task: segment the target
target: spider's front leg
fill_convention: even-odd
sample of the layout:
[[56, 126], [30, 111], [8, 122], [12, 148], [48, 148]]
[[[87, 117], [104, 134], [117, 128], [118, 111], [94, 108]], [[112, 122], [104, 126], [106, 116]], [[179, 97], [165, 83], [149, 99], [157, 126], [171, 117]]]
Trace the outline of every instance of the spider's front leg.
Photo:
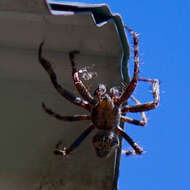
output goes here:
[[136, 143], [133, 141], [133, 139], [124, 132], [123, 129], [119, 128], [121, 127], [116, 127], [115, 130], [115, 132], [124, 138], [131, 146], [134, 150], [132, 151], [122, 151], [123, 154], [128, 155], [132, 155], [141, 154], [143, 153], [143, 149]]
[[54, 152], [54, 154], [59, 155], [67, 156], [68, 155], [79, 146], [82, 142], [90, 133], [95, 127], [94, 125], [90, 125], [87, 129], [85, 129], [81, 135], [71, 144], [69, 148], [60, 149], [60, 143], [58, 143]]
[[147, 82], [151, 82], [152, 84], [152, 92], [154, 100], [155, 101], [140, 104], [129, 106], [125, 106], [121, 109], [122, 113], [131, 112], [139, 112], [148, 111], [154, 109], [158, 106], [160, 98], [159, 84], [159, 80], [155, 79], [138, 79], [141, 81]]
[[69, 54], [69, 57], [71, 62], [72, 70], [72, 76], [74, 83], [75, 86], [81, 96], [87, 101], [91, 104], [94, 104], [95, 103], [93, 98], [92, 96], [86, 87], [83, 83], [79, 78], [79, 75], [76, 64], [74, 60], [75, 55], [80, 53], [78, 52], [80, 51], [73, 50], [75, 51], [71, 51]]
[[39, 54], [38, 56], [40, 64], [41, 64], [48, 74], [50, 78], [53, 85], [59, 94], [60, 94], [65, 98], [74, 104], [86, 109], [86, 110], [90, 111], [91, 110], [91, 106], [87, 102], [83, 100], [79, 97], [77, 97], [73, 94], [64, 88], [59, 84], [58, 84], [56, 75], [49, 61], [42, 57], [42, 47], [44, 44], [44, 42], [42, 42], [39, 47]]
[[134, 72], [132, 80], [130, 82], [123, 93], [122, 94], [118, 99], [116, 103], [117, 105], [121, 105], [122, 104], [129, 99], [135, 89], [137, 85], [139, 73], [139, 63], [138, 42], [138, 34], [133, 31], [133, 30], [126, 26], [125, 26], [127, 30], [131, 33], [132, 36], [133, 34], [134, 48]]

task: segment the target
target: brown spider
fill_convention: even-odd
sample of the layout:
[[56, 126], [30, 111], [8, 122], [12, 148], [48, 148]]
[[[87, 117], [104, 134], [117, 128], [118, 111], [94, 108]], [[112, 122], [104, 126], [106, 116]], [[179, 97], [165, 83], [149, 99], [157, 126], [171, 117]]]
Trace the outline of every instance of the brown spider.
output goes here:
[[[42, 47], [44, 43], [42, 42], [39, 47], [39, 59], [40, 63], [47, 72], [53, 85], [59, 94], [71, 102], [90, 112], [90, 115], [84, 115], [62, 116], [56, 113], [50, 109], [46, 107], [44, 103], [41, 104], [45, 112], [51, 115], [60, 120], [67, 121], [72, 121], [91, 120], [91, 124], [84, 131], [68, 148], [60, 149], [61, 143], [58, 143], [54, 152], [56, 154], [65, 156], [69, 154], [80, 145], [83, 140], [96, 128], [98, 131], [94, 137], [93, 136], [92, 142], [98, 157], [108, 157], [115, 149], [119, 147], [119, 141], [118, 137], [119, 135], [125, 139], [132, 147], [135, 150], [131, 151], [123, 151], [123, 153], [127, 155], [136, 154], [142, 154], [143, 150], [139, 145], [132, 140], [132, 138], [127, 135], [122, 128], [119, 127], [120, 122], [127, 122], [132, 123], [136, 125], [144, 126], [147, 122], [147, 120], [144, 111], [152, 110], [158, 106], [159, 100], [159, 81], [156, 79], [139, 79], [139, 67], [138, 44], [138, 35], [132, 30], [126, 26], [124, 27], [130, 32], [133, 37], [134, 45], [134, 73], [130, 83], [126, 86], [124, 91], [119, 95], [119, 91], [114, 88], [110, 88], [110, 93], [106, 93], [106, 87], [101, 83], [95, 91], [94, 98], [79, 78], [79, 74], [74, 60], [74, 56], [80, 52], [76, 51], [72, 51], [68, 54], [71, 62], [72, 70], [72, 76], [75, 86], [82, 98], [76, 96], [67, 90], [59, 84], [58, 84], [56, 75], [50, 63], [46, 59], [42, 57]], [[154, 101], [145, 103], [141, 103], [132, 96], [132, 94], [135, 89], [137, 85], [138, 81], [143, 81], [152, 83], [152, 90]], [[136, 120], [123, 115], [128, 112], [140, 112], [141, 114], [142, 120]], [[137, 104], [129, 106], [130, 105], [123, 106], [122, 104], [127, 101], [131, 97]]]

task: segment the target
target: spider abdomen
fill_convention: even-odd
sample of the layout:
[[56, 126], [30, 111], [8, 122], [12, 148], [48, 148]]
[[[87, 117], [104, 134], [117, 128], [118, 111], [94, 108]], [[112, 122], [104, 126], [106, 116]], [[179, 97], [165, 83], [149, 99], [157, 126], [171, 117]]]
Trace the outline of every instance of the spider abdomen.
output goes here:
[[95, 151], [98, 157], [105, 158], [109, 156], [115, 149], [119, 147], [119, 142], [118, 135], [116, 134], [111, 130], [102, 130], [98, 131], [94, 137], [93, 136], [92, 142], [95, 149]]

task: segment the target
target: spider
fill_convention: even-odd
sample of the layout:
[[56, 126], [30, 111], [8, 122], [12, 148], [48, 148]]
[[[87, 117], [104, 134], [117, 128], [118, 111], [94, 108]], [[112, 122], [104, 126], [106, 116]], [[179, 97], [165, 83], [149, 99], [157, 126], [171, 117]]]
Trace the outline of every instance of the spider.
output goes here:
[[[147, 120], [144, 112], [155, 108], [158, 106], [160, 97], [159, 94], [159, 81], [156, 79], [149, 79], [139, 78], [139, 67], [138, 44], [138, 34], [128, 27], [126, 25], [125, 27], [130, 33], [133, 37], [134, 45], [134, 73], [132, 78], [128, 85], [125, 85], [123, 92], [119, 92], [116, 88], [111, 88], [109, 93], [106, 93], [106, 88], [104, 84], [99, 84], [97, 88], [94, 93], [94, 96], [89, 92], [87, 88], [79, 78], [79, 73], [75, 61], [75, 55], [80, 52], [76, 50], [69, 52], [69, 56], [71, 64], [72, 70], [72, 77], [75, 86], [81, 97], [77, 97], [71, 92], [67, 90], [62, 86], [58, 83], [56, 75], [49, 61], [42, 56], [42, 47], [44, 44], [44, 42], [41, 43], [39, 47], [39, 61], [42, 66], [48, 74], [53, 85], [59, 94], [72, 103], [88, 111], [90, 113], [85, 115], [62, 116], [56, 113], [46, 106], [45, 103], [42, 103], [42, 107], [46, 113], [54, 117], [59, 120], [68, 121], [76, 121], [89, 120], [92, 122], [73, 143], [67, 148], [61, 149], [61, 142], [58, 143], [53, 154], [67, 156], [78, 147], [81, 143], [94, 129], [99, 129], [92, 139], [92, 143], [96, 152], [97, 156], [103, 158], [107, 157], [120, 146], [119, 141], [119, 136], [123, 137], [131, 146], [134, 149], [131, 151], [122, 151], [125, 155], [129, 155], [142, 154], [143, 150], [119, 125], [121, 121], [131, 123], [136, 125], [143, 126], [147, 123]], [[142, 103], [132, 96], [132, 94], [136, 87], [139, 81], [148, 82], [152, 84], [152, 91], [154, 100], [146, 103]], [[140, 112], [142, 119], [140, 120], [133, 119], [122, 115], [129, 112]], [[135, 101], [136, 105], [123, 105], [130, 97]]]

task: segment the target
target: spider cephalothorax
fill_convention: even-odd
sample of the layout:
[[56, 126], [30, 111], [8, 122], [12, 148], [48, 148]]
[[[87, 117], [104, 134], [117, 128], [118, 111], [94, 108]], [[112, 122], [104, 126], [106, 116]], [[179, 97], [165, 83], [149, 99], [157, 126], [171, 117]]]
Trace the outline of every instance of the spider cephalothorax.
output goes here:
[[119, 107], [115, 105], [113, 99], [108, 95], [110, 94], [104, 94], [98, 93], [98, 98], [97, 102], [92, 109], [91, 114], [91, 119], [96, 128], [101, 129], [114, 129], [116, 125], [117, 126], [118, 126], [120, 122], [120, 109]]
[[[144, 111], [147, 111], [156, 108], [159, 102], [159, 81], [156, 79], [145, 79], [139, 78], [139, 68], [138, 45], [138, 36], [136, 33], [126, 26], [127, 30], [133, 35], [134, 43], [134, 73], [132, 78], [129, 84], [124, 86], [124, 90], [122, 91], [115, 88], [111, 88], [109, 93], [106, 93], [106, 86], [100, 83], [95, 91], [93, 97], [80, 79], [79, 76], [79, 72], [77, 69], [76, 64], [74, 60], [74, 56], [80, 52], [78, 51], [72, 51], [68, 54], [71, 62], [72, 72], [72, 77], [76, 88], [81, 96], [82, 97], [76, 97], [73, 93], [68, 91], [57, 82], [57, 78], [55, 73], [50, 63], [46, 59], [42, 57], [42, 49], [43, 43], [40, 44], [39, 51], [39, 59], [40, 63], [47, 72], [50, 78], [53, 85], [59, 94], [75, 105], [79, 106], [89, 112], [89, 115], [84, 115], [62, 116], [56, 113], [50, 109], [46, 107], [44, 103], [41, 104], [45, 112], [51, 115], [60, 120], [67, 121], [74, 121], [89, 120], [92, 122], [75, 141], [68, 148], [60, 149], [60, 143], [58, 143], [54, 152], [55, 154], [64, 155], [64, 156], [69, 154], [80, 145], [81, 142], [96, 128], [98, 131], [94, 136], [92, 140], [93, 145], [95, 149], [97, 156], [101, 157], [108, 157], [114, 150], [120, 146], [118, 136], [122, 137], [131, 145], [134, 150], [132, 151], [123, 151], [126, 155], [135, 154], [141, 154], [144, 150], [128, 136], [119, 126], [121, 121], [124, 122], [128, 122], [137, 125], [144, 126], [147, 122], [147, 120]], [[152, 90], [154, 101], [145, 103], [141, 103], [131, 95], [137, 86], [138, 81], [148, 82], [152, 83]], [[129, 112], [141, 112], [142, 120], [133, 119], [123, 115]], [[136, 105], [123, 105], [131, 97], [135, 101]]]

